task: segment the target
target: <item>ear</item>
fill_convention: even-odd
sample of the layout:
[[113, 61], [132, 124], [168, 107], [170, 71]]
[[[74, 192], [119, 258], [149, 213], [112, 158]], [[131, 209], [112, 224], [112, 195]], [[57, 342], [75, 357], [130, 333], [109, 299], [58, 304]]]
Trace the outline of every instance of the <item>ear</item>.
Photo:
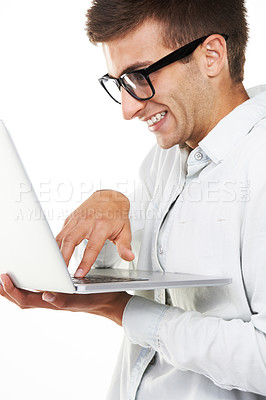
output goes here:
[[206, 39], [203, 43], [201, 49], [201, 66], [205, 71], [208, 77], [214, 77], [218, 76], [223, 69], [228, 66], [227, 51], [226, 42], [223, 36], [217, 34], [213, 34]]

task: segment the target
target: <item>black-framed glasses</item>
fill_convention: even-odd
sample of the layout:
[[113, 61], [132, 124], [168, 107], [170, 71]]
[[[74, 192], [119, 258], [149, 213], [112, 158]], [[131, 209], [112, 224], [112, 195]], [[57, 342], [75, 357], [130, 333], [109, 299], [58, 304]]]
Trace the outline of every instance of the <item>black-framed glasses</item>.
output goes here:
[[[197, 47], [205, 41], [211, 34], [195, 40], [189, 43], [165, 56], [148, 67], [127, 73], [123, 74], [118, 79], [111, 77], [107, 74], [100, 78], [99, 82], [114, 101], [121, 104], [121, 86], [132, 96], [136, 99], [144, 101], [152, 98], [155, 94], [155, 89], [149, 77], [150, 74], [190, 55], [195, 51]], [[222, 34], [225, 40], [229, 39], [227, 35]]]

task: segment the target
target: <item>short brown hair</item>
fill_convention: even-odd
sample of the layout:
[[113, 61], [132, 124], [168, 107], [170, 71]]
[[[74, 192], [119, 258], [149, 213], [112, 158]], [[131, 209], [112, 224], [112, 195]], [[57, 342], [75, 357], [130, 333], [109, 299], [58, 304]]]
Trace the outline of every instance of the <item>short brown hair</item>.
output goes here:
[[210, 34], [215, 33], [225, 34], [229, 36], [227, 43], [229, 65], [231, 77], [234, 82], [241, 82], [244, 77], [245, 52], [248, 38], [248, 27], [246, 17], [247, 12], [245, 6], [245, 0], [93, 0], [91, 8], [87, 11], [87, 19], [86, 28], [89, 39], [93, 44], [105, 42], [122, 37], [149, 19], [153, 19], [162, 24], [163, 31], [163, 42], [168, 47], [174, 49], [200, 37]]

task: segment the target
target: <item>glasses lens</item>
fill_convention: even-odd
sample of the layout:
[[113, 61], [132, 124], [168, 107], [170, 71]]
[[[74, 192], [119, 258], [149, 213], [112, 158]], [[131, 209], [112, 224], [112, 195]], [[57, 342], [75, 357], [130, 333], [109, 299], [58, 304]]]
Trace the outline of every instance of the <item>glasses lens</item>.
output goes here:
[[120, 88], [114, 79], [102, 78], [101, 82], [104, 87], [111, 97], [116, 101], [120, 103], [121, 103], [121, 93]]
[[144, 76], [140, 73], [128, 73], [130, 74], [126, 74], [123, 78], [123, 82], [126, 89], [131, 93], [140, 99], [146, 99], [152, 96], [153, 94], [152, 90], [150, 85]]

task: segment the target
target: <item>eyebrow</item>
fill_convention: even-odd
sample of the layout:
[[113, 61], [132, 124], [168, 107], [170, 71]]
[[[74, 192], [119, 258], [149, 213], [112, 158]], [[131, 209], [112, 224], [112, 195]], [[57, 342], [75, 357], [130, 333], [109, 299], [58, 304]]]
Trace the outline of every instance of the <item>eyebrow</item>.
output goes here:
[[121, 77], [124, 74], [129, 73], [134, 71], [148, 66], [152, 64], [154, 62], [152, 61], [145, 61], [141, 62], [138, 62], [134, 64], [133, 64], [122, 71], [120, 75]]

